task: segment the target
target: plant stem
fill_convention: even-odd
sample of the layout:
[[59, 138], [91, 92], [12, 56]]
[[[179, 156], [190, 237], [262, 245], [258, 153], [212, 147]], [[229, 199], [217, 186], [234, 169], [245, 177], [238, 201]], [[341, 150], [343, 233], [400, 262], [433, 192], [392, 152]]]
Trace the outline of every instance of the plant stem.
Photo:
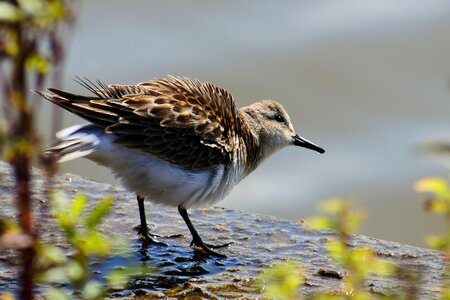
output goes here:
[[[13, 112], [15, 115], [11, 129], [12, 135], [16, 144], [22, 141], [31, 141], [32, 133], [32, 122], [30, 113], [27, 107], [26, 95], [27, 85], [25, 71], [25, 63], [28, 47], [26, 39], [23, 33], [23, 27], [19, 24], [15, 24], [14, 27], [20, 47], [16, 57], [14, 58], [12, 82], [11, 83], [12, 90], [10, 103], [13, 103]], [[19, 214], [19, 222], [23, 233], [33, 237], [34, 235], [32, 228], [32, 216], [30, 194], [30, 151], [29, 147], [21, 148], [23, 147], [15, 147], [16, 150], [11, 160], [15, 174], [16, 184], [16, 203]], [[21, 299], [33, 299], [33, 274], [34, 244], [22, 249], [22, 267], [21, 278], [22, 284]]]

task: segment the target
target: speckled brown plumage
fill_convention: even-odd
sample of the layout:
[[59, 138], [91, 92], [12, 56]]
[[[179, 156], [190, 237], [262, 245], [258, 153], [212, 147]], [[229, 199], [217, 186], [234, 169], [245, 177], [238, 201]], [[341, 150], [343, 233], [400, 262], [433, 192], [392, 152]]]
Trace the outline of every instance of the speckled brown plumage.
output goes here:
[[172, 77], [140, 83], [136, 85], [120, 85], [114, 84], [106, 85], [100, 82], [93, 83], [85, 79], [79, 79], [80, 83], [96, 96], [81, 96], [52, 88], [48, 89], [54, 94], [39, 93], [44, 97], [61, 107], [105, 129], [106, 132], [117, 135], [116, 143], [131, 148], [149, 153], [159, 158], [184, 168], [195, 169], [203, 169], [215, 164], [228, 163], [231, 159], [231, 153], [234, 149], [237, 129], [237, 113], [233, 97], [225, 90], [208, 83], [202, 83], [184, 78]]

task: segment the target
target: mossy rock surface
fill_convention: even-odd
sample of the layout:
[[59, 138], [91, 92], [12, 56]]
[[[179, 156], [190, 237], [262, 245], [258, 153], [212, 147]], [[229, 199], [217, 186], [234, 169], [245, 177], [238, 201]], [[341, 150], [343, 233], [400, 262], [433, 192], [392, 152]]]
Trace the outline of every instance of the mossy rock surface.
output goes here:
[[[55, 177], [51, 185], [72, 198], [76, 192], [86, 193], [90, 198], [90, 206], [106, 195], [113, 195], [116, 199], [112, 213], [106, 217], [101, 226], [102, 231], [111, 236], [125, 239], [133, 249], [128, 257], [111, 257], [102, 261], [92, 260], [91, 267], [100, 280], [108, 271], [115, 267], [137, 265], [150, 267], [153, 271], [130, 280], [126, 288], [119, 291], [111, 291], [109, 297], [114, 298], [141, 299], [183, 297], [196, 299], [249, 298], [261, 298], [261, 291], [255, 283], [261, 271], [270, 264], [290, 260], [298, 261], [306, 274], [306, 283], [301, 289], [301, 293], [309, 295], [322, 291], [340, 292], [343, 272], [326, 253], [325, 245], [331, 234], [307, 231], [302, 223], [266, 216], [246, 213], [217, 207], [190, 211], [191, 219], [204, 240], [214, 244], [233, 242], [229, 247], [218, 250], [228, 258], [206, 256], [190, 247], [190, 234], [176, 209], [146, 203], [147, 217], [153, 232], [162, 235], [184, 234], [180, 238], [162, 239], [168, 246], [144, 246], [133, 229], [139, 222], [138, 211], [135, 195], [120, 187], [91, 181], [72, 174], [61, 174]], [[419, 270], [421, 274], [420, 285], [420, 298], [433, 299], [439, 290], [443, 267], [442, 256], [435, 251], [374, 239], [359, 234], [350, 239], [353, 246], [370, 246], [384, 259], [403, 266], [407, 270]], [[59, 246], [71, 252], [50, 215], [48, 202], [45, 191], [50, 185], [41, 171], [33, 170], [33, 194], [35, 219], [41, 236], [45, 242]], [[0, 291], [17, 291], [18, 283], [17, 258], [13, 252], [2, 250], [0, 254]], [[0, 190], [2, 202], [0, 214], [7, 217], [15, 216], [16, 210], [13, 204], [13, 178], [9, 165], [0, 161]], [[396, 279], [373, 276], [368, 282], [367, 288], [375, 293], [385, 294], [403, 287], [405, 283]]]

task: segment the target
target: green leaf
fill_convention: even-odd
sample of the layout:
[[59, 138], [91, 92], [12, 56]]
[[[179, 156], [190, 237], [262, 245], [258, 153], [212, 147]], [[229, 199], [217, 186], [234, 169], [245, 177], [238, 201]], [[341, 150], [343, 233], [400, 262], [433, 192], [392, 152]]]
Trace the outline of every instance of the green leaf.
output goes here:
[[44, 261], [46, 265], [47, 264], [61, 264], [66, 261], [66, 257], [64, 253], [60, 248], [54, 246], [43, 244], [41, 244], [36, 247], [36, 250], [38, 254], [39, 259]]
[[23, 16], [20, 10], [15, 6], [9, 3], [4, 2], [0, 2], [0, 22], [19, 22], [23, 17]]
[[450, 300], [450, 286], [447, 286], [445, 290], [442, 292], [442, 296], [441, 299], [446, 300]]
[[84, 194], [76, 194], [72, 201], [72, 204], [69, 211], [69, 218], [75, 219], [79, 219], [79, 218], [81, 214], [85, 208], [88, 200], [86, 195]]
[[389, 262], [388, 261], [376, 258], [375, 260], [374, 258], [374, 262], [371, 267], [371, 271], [375, 274], [379, 276], [383, 276], [386, 277], [391, 276], [395, 273], [396, 267], [396, 266]]
[[348, 205], [348, 200], [344, 200], [340, 198], [328, 198], [330, 199], [323, 200], [320, 204], [319, 206], [322, 211], [331, 214], [337, 214], [345, 210]]
[[70, 300], [72, 299], [68, 291], [62, 288], [57, 289], [55, 288], [47, 288], [45, 291], [45, 299], [60, 300]]
[[354, 249], [348, 250], [347, 261], [348, 266], [351, 269], [355, 269], [358, 271], [354, 273], [350, 275], [354, 277], [359, 277], [363, 278], [367, 276], [368, 272], [371, 271], [372, 266], [376, 258], [374, 256], [372, 250], [365, 248], [358, 248]]
[[450, 202], [447, 201], [443, 199], [430, 199], [425, 202], [425, 209], [428, 211], [430, 211], [437, 214], [445, 215], [447, 214], [449, 209], [450, 209]]
[[445, 237], [437, 235], [430, 235], [426, 237], [426, 244], [430, 247], [437, 250], [441, 250], [444, 249], [449, 246], [449, 242]]
[[311, 217], [306, 219], [305, 221], [307, 226], [312, 229], [315, 230], [335, 230], [335, 226], [334, 221], [327, 217], [318, 216], [314, 216], [316, 217]]
[[55, 214], [58, 219], [61, 215], [66, 215], [69, 210], [70, 204], [68, 200], [65, 196], [60, 193], [54, 192], [56, 193], [52, 193], [51, 197], [52, 201], [52, 207]]
[[89, 228], [93, 228], [100, 223], [105, 216], [109, 213], [112, 207], [112, 205], [114, 201], [112, 197], [107, 197], [103, 199], [96, 205], [88, 216], [86, 220], [86, 226]]
[[106, 256], [110, 254], [112, 248], [112, 244], [111, 240], [99, 232], [95, 231], [89, 231], [85, 236], [85, 242], [83, 248], [86, 253], [91, 254], [89, 255], [94, 254], [100, 256]]
[[46, 58], [38, 54], [36, 54], [29, 56], [26, 60], [26, 68], [29, 69], [34, 70], [39, 73], [43, 74], [47, 73], [50, 67], [50, 61]]
[[82, 291], [82, 298], [87, 300], [94, 299], [101, 299], [105, 292], [104, 288], [102, 286], [99, 282], [92, 280], [90, 280], [90, 281], [86, 283]]
[[118, 268], [113, 270], [109, 273], [107, 279], [109, 287], [110, 286], [114, 289], [123, 289], [125, 286], [130, 275], [126, 268]]
[[348, 231], [346, 234], [357, 233], [362, 224], [366, 217], [366, 213], [362, 210], [356, 210], [352, 211], [349, 211], [345, 225]]
[[19, 3], [21, 8], [27, 13], [32, 15], [36, 15], [43, 12], [44, 6], [44, 1], [36, 0], [18, 0]]
[[297, 294], [297, 290], [304, 281], [305, 277], [301, 272], [300, 268], [297, 262], [293, 261], [289, 261], [282, 263], [271, 266], [263, 276], [263, 281], [265, 284], [266, 294], [271, 298], [287, 299], [291, 299]]
[[38, 276], [39, 282], [56, 283], [61, 283], [68, 282], [69, 280], [67, 276], [67, 270], [65, 266], [61, 266], [63, 267], [53, 267], [44, 272]]
[[449, 198], [450, 196], [450, 192], [449, 187], [446, 180], [440, 177], [427, 177], [416, 182], [414, 186], [414, 189], [419, 192], [427, 192], [432, 193], [438, 197], [441, 198]]
[[49, 15], [52, 19], [57, 20], [63, 18], [66, 14], [66, 10], [64, 4], [59, 0], [53, 0], [48, 3], [48, 7], [47, 10]]
[[75, 225], [79, 222], [78, 218], [71, 215], [70, 211], [72, 208], [71, 204], [65, 196], [60, 193], [52, 193], [52, 205], [53, 213], [58, 222], [60, 226], [63, 230], [65, 234], [69, 239], [73, 239], [75, 234]]
[[83, 266], [79, 263], [75, 261], [71, 261], [66, 267], [66, 276], [72, 281], [80, 281], [85, 276], [84, 274], [84, 270]]
[[374, 299], [374, 295], [369, 292], [361, 290], [360, 290], [353, 292], [351, 295], [351, 299], [354, 300], [370, 300]]
[[316, 294], [318, 295], [314, 295], [313, 300], [344, 300], [347, 298], [342, 297], [342, 296], [326, 294]]
[[331, 239], [327, 244], [327, 249], [328, 251], [335, 261], [341, 264], [343, 263], [348, 250], [346, 248], [345, 244], [341, 241], [337, 239]]

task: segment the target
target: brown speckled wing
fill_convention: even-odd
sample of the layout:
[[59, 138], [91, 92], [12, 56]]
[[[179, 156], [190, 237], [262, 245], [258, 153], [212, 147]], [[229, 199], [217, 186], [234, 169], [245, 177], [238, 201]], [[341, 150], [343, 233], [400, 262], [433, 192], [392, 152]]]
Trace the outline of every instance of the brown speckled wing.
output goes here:
[[49, 89], [53, 94], [37, 92], [42, 96], [65, 109], [80, 116], [93, 123], [104, 128], [106, 132], [117, 135], [116, 143], [124, 146], [151, 154], [181, 167], [200, 170], [215, 164], [226, 163], [231, 159], [230, 155], [233, 150], [236, 130], [236, 110], [233, 98], [227, 91], [207, 83], [202, 83], [184, 78], [169, 77], [168, 79], [153, 80], [135, 85], [105, 85], [101, 82], [93, 83], [85, 79], [77, 79], [81, 84], [96, 95], [95, 97], [82, 96], [55, 89]]

